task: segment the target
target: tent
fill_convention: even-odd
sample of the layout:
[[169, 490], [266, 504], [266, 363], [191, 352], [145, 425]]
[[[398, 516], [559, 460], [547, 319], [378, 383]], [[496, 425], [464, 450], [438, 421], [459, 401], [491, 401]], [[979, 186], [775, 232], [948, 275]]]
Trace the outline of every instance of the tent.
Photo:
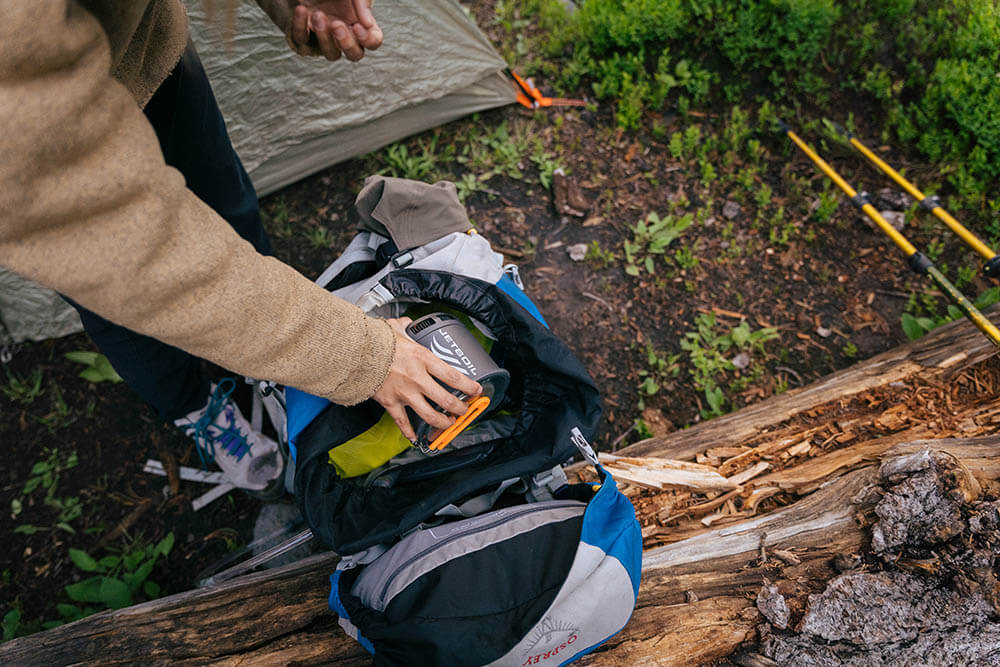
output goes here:
[[[384, 45], [357, 63], [300, 57], [293, 53], [272, 23], [254, 3], [240, 2], [231, 29], [222, 12], [206, 16], [206, 0], [187, 0], [192, 37], [211, 81], [235, 147], [261, 196], [335, 163], [377, 149], [399, 139], [474, 112], [514, 102], [515, 92], [503, 73], [505, 63], [457, 0], [379, 0], [373, 9], [385, 36]], [[74, 311], [55, 294], [0, 267], [0, 344], [58, 336], [81, 330]]]

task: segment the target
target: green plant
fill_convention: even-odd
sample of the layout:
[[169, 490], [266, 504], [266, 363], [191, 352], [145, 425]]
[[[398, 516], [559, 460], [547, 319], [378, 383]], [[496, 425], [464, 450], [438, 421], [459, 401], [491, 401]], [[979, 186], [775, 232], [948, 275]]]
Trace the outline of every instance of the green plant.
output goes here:
[[22, 378], [17, 375], [8, 369], [6, 371], [8, 381], [6, 385], [0, 386], [0, 390], [9, 400], [26, 405], [31, 404], [42, 392], [42, 372], [40, 368], [34, 368], [28, 377]]
[[653, 436], [652, 432], [649, 428], [645, 421], [640, 418], [636, 418], [633, 423], [633, 427], [639, 439], [642, 440], [647, 439]]
[[108, 359], [102, 354], [91, 351], [73, 351], [65, 353], [65, 358], [74, 362], [83, 364], [87, 367], [79, 373], [80, 377], [96, 384], [105, 381], [117, 384], [124, 381], [111, 365]]
[[334, 240], [334, 235], [325, 227], [321, 225], [316, 225], [310, 229], [307, 235], [307, 239], [311, 247], [318, 249], [329, 249], [333, 246]]
[[678, 238], [694, 222], [694, 216], [690, 213], [679, 218], [668, 214], [661, 219], [655, 212], [651, 212], [645, 218], [638, 221], [633, 229], [634, 235], [632, 241], [626, 240], [623, 245], [626, 263], [625, 272], [630, 275], [639, 276], [641, 264], [649, 274], [655, 273], [654, 255], [662, 255], [670, 244]]
[[261, 208], [262, 220], [269, 234], [277, 238], [286, 239], [291, 237], [293, 232], [292, 222], [288, 205], [285, 199], [280, 195], [269, 199]]
[[559, 169], [564, 169], [562, 165], [553, 154], [544, 150], [544, 145], [540, 139], [535, 142], [535, 147], [530, 157], [531, 161], [536, 165], [539, 170], [539, 181], [542, 186], [547, 189], [551, 189], [553, 176], [554, 172]]
[[844, 356], [850, 359], [856, 358], [859, 352], [857, 346], [851, 341], [847, 341], [841, 350]]
[[60, 605], [59, 610], [65, 621], [75, 620], [105, 608], [117, 609], [129, 606], [141, 595], [150, 600], [160, 596], [161, 586], [149, 577], [158, 559], [169, 554], [174, 544], [174, 534], [170, 533], [155, 545], [134, 545], [119, 553], [113, 553], [98, 559], [79, 549], [69, 548], [70, 559], [78, 569], [93, 576], [65, 587], [65, 592], [73, 602], [101, 605], [96, 608], [88, 606], [72, 605]]
[[[911, 312], [904, 312], [901, 316], [901, 325], [904, 332], [910, 340], [915, 340], [921, 337], [926, 333], [942, 325], [965, 316], [957, 306], [949, 304], [944, 315], [932, 317], [911, 315]], [[984, 309], [1000, 301], [1000, 286], [994, 286], [981, 293], [973, 302], [977, 309]]]
[[[639, 389], [642, 397], [655, 395], [662, 389], [670, 389], [675, 385], [674, 381], [680, 373], [679, 354], [661, 354], [651, 343], [647, 343], [645, 349], [647, 364], [647, 368], [638, 371], [641, 381]], [[641, 397], [640, 404], [640, 410], [645, 407]]]
[[486, 190], [480, 178], [470, 172], [464, 172], [459, 180], [455, 181], [458, 198], [464, 205], [467, 200], [473, 193]]
[[692, 269], [698, 266], [700, 262], [699, 258], [695, 254], [697, 243], [696, 241], [695, 247], [682, 246], [674, 252], [673, 257], [679, 268], [683, 270]]
[[[58, 512], [52, 527], [60, 529], [71, 534], [76, 532], [70, 523], [82, 514], [83, 506], [79, 498], [75, 496], [61, 497], [56, 495], [59, 480], [62, 473], [78, 464], [79, 460], [75, 451], [65, 452], [53, 448], [46, 450], [46, 459], [37, 462], [32, 466], [29, 476], [22, 489], [22, 496], [26, 497], [33, 494], [39, 488], [46, 492], [42, 503]], [[47, 528], [23, 523], [15, 528], [13, 532], [30, 535]], [[19, 514], [23, 506], [23, 499], [14, 499], [18, 502], [12, 501], [11, 509], [13, 516]]]
[[424, 180], [429, 178], [436, 165], [437, 161], [435, 154], [437, 136], [433, 136], [430, 141], [422, 144], [420, 153], [412, 155], [404, 142], [399, 142], [392, 144], [385, 149], [385, 158], [387, 165], [380, 173], [388, 173], [395, 177], [405, 178], [415, 180]]
[[601, 247], [599, 241], [595, 239], [588, 244], [584, 258], [590, 265], [599, 270], [607, 267], [618, 259], [617, 255], [610, 249], [606, 250]]
[[63, 396], [62, 392], [58, 386], [53, 386], [51, 393], [51, 402], [52, 408], [50, 412], [38, 419], [52, 434], [59, 429], [67, 426], [76, 421], [77, 416], [73, 409], [68, 405]]
[[737, 368], [729, 356], [732, 351], [762, 353], [767, 342], [778, 337], [777, 331], [772, 328], [751, 329], [745, 320], [727, 332], [719, 331], [717, 317], [711, 313], [702, 313], [695, 318], [695, 330], [686, 332], [680, 343], [682, 349], [688, 353], [688, 359], [691, 365], [690, 371], [695, 387], [703, 391], [709, 406], [708, 411], [703, 411], [702, 417], [707, 418], [721, 414], [720, 410], [726, 403], [725, 395], [719, 387], [719, 382], [727, 373]]

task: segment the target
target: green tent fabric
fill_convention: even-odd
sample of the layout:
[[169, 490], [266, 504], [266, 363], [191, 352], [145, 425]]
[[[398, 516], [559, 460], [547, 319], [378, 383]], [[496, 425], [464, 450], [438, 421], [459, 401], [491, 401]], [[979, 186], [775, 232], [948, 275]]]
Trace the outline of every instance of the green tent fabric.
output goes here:
[[[223, 11], [207, 17], [205, 0], [185, 0], [189, 14], [192, 38], [207, 71], [235, 147], [262, 196], [337, 162], [378, 149], [391, 142], [475, 112], [515, 102], [515, 92], [503, 73], [506, 64], [456, 0], [378, 0], [373, 9], [385, 36], [383, 46], [357, 63], [296, 56], [264, 13], [252, 2], [239, 2], [233, 30], [228, 32]], [[0, 267], [0, 344], [62, 336], [81, 330], [79, 319], [70, 306], [54, 293]]]
[[507, 65], [456, 0], [379, 0], [372, 8], [385, 36], [383, 45], [355, 64], [344, 59], [331, 63], [322, 58], [303, 58], [291, 52], [283, 37], [255, 3], [240, 2], [232, 32], [219, 12], [207, 17], [204, 0], [186, 0], [193, 39], [212, 84], [231, 137], [260, 195], [264, 195], [334, 163], [377, 149], [394, 141], [469, 114], [515, 102], [515, 91], [503, 72]]
[[76, 311], [56, 293], [0, 266], [0, 345], [29, 341], [36, 341], [68, 335], [82, 330], [82, 325]]

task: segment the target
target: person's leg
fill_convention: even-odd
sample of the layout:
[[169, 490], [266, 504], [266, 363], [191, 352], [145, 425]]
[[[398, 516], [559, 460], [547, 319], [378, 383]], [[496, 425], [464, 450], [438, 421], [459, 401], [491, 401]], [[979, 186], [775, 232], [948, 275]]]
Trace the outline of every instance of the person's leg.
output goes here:
[[[188, 188], [229, 222], [240, 235], [249, 241], [263, 254], [271, 254], [271, 247], [260, 220], [257, 198], [253, 186], [231, 144], [208, 80], [193, 48], [189, 47], [176, 68], [156, 92], [144, 111], [157, 134], [166, 163], [178, 169], [185, 177]], [[210, 385], [200, 360], [179, 349], [128, 330], [74, 304], [79, 311], [86, 331], [125, 381], [167, 421], [172, 421], [204, 406], [208, 399]]]

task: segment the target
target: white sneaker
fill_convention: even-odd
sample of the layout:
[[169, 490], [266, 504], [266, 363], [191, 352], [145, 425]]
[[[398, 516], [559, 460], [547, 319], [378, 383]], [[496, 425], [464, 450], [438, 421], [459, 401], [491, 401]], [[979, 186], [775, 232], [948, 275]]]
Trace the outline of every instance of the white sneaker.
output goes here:
[[277, 443], [272, 439], [254, 430], [230, 397], [235, 387], [235, 380], [227, 378], [212, 386], [212, 391], [206, 406], [173, 422], [195, 441], [203, 467], [213, 462], [221, 469], [228, 482], [236, 487], [253, 491], [262, 491], [276, 482], [283, 483], [283, 460]]

